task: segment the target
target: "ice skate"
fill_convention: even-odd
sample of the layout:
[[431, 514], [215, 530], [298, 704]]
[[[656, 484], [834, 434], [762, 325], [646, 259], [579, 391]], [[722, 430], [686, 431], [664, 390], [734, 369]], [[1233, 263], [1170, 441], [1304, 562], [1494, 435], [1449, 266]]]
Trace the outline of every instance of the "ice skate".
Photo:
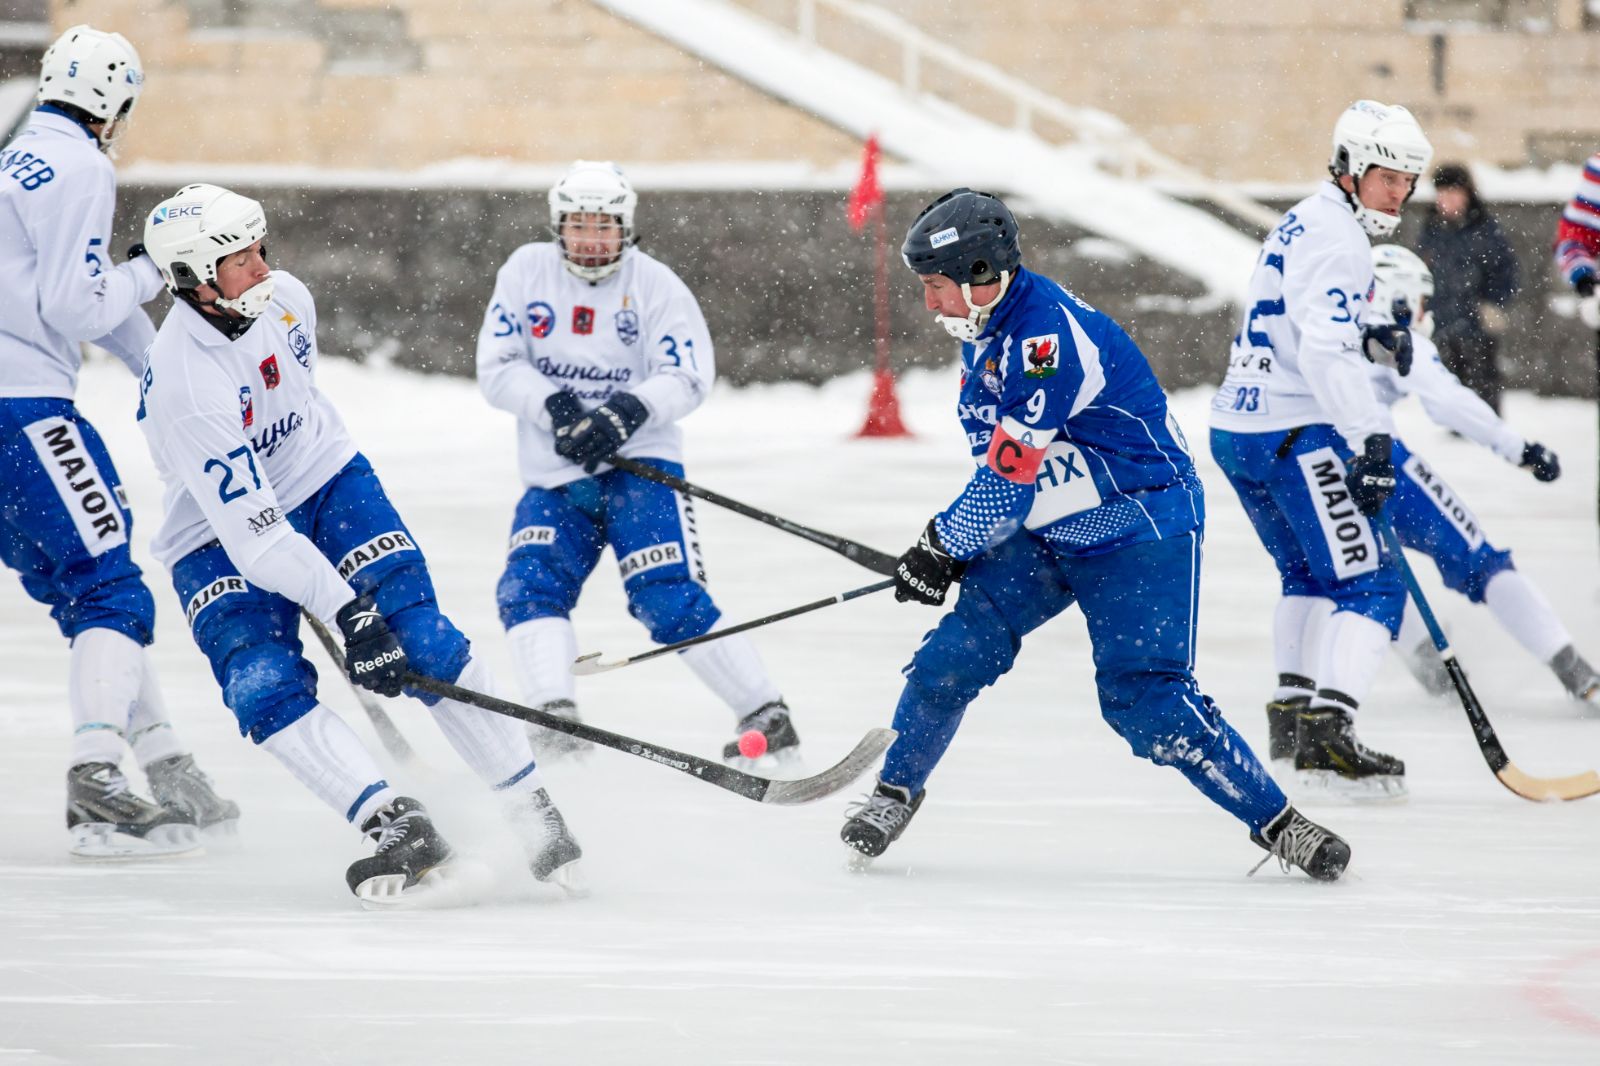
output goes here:
[[1280, 765], [1275, 768], [1281, 770], [1288, 769], [1294, 755], [1298, 714], [1309, 706], [1309, 696], [1295, 696], [1271, 701], [1265, 706], [1269, 730], [1269, 760]]
[[377, 812], [363, 824], [362, 831], [376, 843], [374, 855], [354, 862], [347, 871], [347, 883], [354, 894], [368, 907], [396, 907], [432, 904], [431, 896], [442, 895], [447, 883], [452, 879], [453, 851], [438, 833], [421, 803], [409, 797], [401, 796]]
[[1258, 833], [1251, 835], [1251, 840], [1270, 854], [1251, 871], [1252, 875], [1271, 858], [1277, 858], [1285, 871], [1296, 866], [1318, 881], [1333, 881], [1339, 879], [1349, 862], [1352, 853], [1349, 845], [1339, 836], [1311, 821], [1289, 805]]
[[232, 836], [236, 834], [240, 810], [236, 803], [218, 796], [209, 777], [197, 767], [192, 755], [186, 753], [155, 761], [144, 767], [154, 800], [163, 807], [184, 815], [208, 836]]
[[[567, 758], [577, 758], [587, 756], [593, 749], [593, 744], [557, 730], [529, 723], [527, 729], [530, 742], [539, 761], [551, 761]], [[566, 699], [556, 699], [540, 705], [537, 710], [574, 722], [582, 722], [581, 717], [574, 702]]]
[[[798, 760], [800, 741], [785, 703], [781, 699], [766, 704], [741, 719], [736, 726], [737, 733], [734, 739], [725, 745], [722, 754], [723, 760], [737, 765], [764, 766], [780, 765]], [[743, 738], [752, 731], [759, 733], [764, 739], [762, 751], [753, 757], [745, 755], [740, 745]]]
[[530, 795], [525, 802], [512, 811], [511, 820], [524, 842], [530, 872], [538, 881], [554, 885], [575, 898], [587, 895], [588, 890], [579, 861], [582, 856], [581, 846], [569, 830], [561, 813], [545, 789], [541, 788]]
[[1401, 652], [1401, 658], [1409, 673], [1430, 696], [1440, 697], [1449, 694], [1453, 688], [1453, 683], [1442, 657], [1430, 640], [1423, 640], [1409, 649]]
[[1398, 799], [1406, 795], [1404, 762], [1398, 758], [1369, 749], [1355, 736], [1352, 715], [1343, 709], [1328, 707], [1300, 711], [1293, 764], [1298, 782], [1304, 787], [1351, 799]]
[[86, 859], [144, 859], [198, 853], [201, 843], [197, 828], [188, 814], [149, 802], [133, 793], [125, 776], [115, 764], [91, 761], [68, 770], [68, 800], [66, 820], [70, 836], [69, 853]]
[[852, 804], [846, 809], [847, 820], [841, 831], [841, 839], [853, 852], [851, 862], [853, 868], [862, 869], [873, 859], [881, 855], [903, 832], [925, 798], [925, 789], [913, 798], [907, 789], [880, 781], [874, 791], [863, 800]]
[[1592, 703], [1600, 703], [1600, 676], [1576, 650], [1573, 645], [1568, 645], [1556, 653], [1548, 664], [1567, 692], [1575, 699]]

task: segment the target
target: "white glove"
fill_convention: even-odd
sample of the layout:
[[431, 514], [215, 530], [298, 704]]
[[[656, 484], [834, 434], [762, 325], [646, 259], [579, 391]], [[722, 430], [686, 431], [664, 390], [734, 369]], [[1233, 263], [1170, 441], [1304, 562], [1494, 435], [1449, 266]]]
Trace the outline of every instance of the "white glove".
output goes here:
[[1600, 290], [1588, 296], [1580, 299], [1577, 306], [1578, 316], [1582, 322], [1592, 330], [1600, 331]]

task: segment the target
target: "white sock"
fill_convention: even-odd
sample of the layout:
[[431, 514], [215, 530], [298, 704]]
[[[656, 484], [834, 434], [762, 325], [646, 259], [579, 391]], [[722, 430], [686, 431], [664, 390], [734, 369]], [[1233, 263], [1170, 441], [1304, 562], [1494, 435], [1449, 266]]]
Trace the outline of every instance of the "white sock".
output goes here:
[[684, 649], [677, 654], [706, 685], [741, 718], [766, 704], [781, 699], [779, 691], [768, 675], [753, 643], [741, 634]]
[[118, 763], [123, 755], [125, 733], [138, 698], [144, 671], [143, 647], [124, 633], [96, 626], [78, 633], [73, 640], [70, 653], [68, 698], [74, 726], [69, 765], [96, 762]]
[[511, 648], [515, 673], [523, 694], [529, 705], [536, 708], [555, 700], [575, 701], [575, 679], [570, 668], [578, 653], [575, 632], [569, 618], [543, 617], [521, 623], [506, 631]]
[[[1338, 611], [1327, 620], [1323, 627], [1317, 678], [1318, 694], [1311, 701], [1312, 708], [1335, 706], [1353, 711], [1365, 698], [1389, 648], [1391, 635], [1387, 627], [1365, 616], [1349, 611]], [[1323, 692], [1337, 692], [1341, 698], [1324, 698]]]
[[[1279, 675], [1288, 674], [1315, 680], [1317, 676], [1319, 646], [1323, 628], [1333, 608], [1332, 601], [1323, 597], [1285, 596], [1279, 600], [1274, 612], [1274, 662]], [[1274, 691], [1273, 700], [1279, 700], [1305, 694], [1304, 689], [1280, 684]]]
[[1547, 664], [1559, 650], [1572, 643], [1572, 638], [1543, 594], [1523, 575], [1513, 568], [1496, 573], [1485, 589], [1485, 602], [1500, 625], [1541, 662]]
[[143, 649], [142, 658], [143, 672], [137, 700], [130, 717], [127, 738], [138, 764], [143, 767], [160, 760], [185, 753], [184, 747], [168, 717], [165, 702], [156, 678], [153, 661], [148, 649]]
[[278, 759], [301, 783], [343, 817], [359, 828], [378, 808], [397, 798], [377, 764], [356, 734], [343, 720], [319, 703], [310, 712], [266, 739], [259, 744]]
[[1432, 637], [1412, 599], [1408, 594], [1399, 634], [1396, 641], [1397, 645], [1402, 652], [1409, 655], [1421, 648], [1433, 648]]
[[[473, 771], [492, 788], [508, 794], [534, 791], [543, 786], [538, 771], [529, 769], [534, 761], [526, 730], [519, 720], [445, 698], [432, 708], [434, 718], [454, 749]], [[458, 686], [491, 696], [498, 696], [495, 679], [486, 665], [474, 656], [454, 683]]]

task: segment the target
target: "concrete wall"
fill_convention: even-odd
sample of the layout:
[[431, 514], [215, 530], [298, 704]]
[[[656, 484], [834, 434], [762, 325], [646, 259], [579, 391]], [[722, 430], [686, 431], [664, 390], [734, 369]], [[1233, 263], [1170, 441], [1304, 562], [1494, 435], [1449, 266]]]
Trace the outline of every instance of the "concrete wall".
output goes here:
[[[358, 357], [381, 348], [403, 364], [448, 373], [470, 373], [477, 329], [499, 264], [521, 242], [545, 239], [543, 193], [472, 190], [293, 190], [238, 187], [268, 207], [272, 261], [306, 279], [318, 297], [325, 349]], [[817, 381], [871, 365], [873, 357], [872, 253], [869, 239], [849, 231], [838, 192], [646, 192], [638, 215], [643, 247], [675, 268], [701, 299], [717, 346], [720, 375], [738, 383], [784, 380]], [[1237, 321], [1231, 308], [1206, 307], [1193, 282], [1079, 230], [1023, 217], [1024, 249], [1029, 265], [1063, 282], [1123, 323], [1170, 386], [1218, 381]], [[1515, 306], [1506, 362], [1512, 385], [1552, 393], [1594, 395], [1593, 335], [1548, 311], [1548, 294], [1556, 291], [1546, 253], [1556, 211], [1551, 205], [1501, 206], [1499, 215], [1516, 242], [1532, 292]], [[892, 349], [896, 365], [948, 365], [955, 346], [922, 308], [919, 288], [891, 250]], [[116, 248], [132, 242], [143, 213], [173, 189], [128, 185], [123, 188]], [[890, 230], [899, 232], [932, 193], [905, 193], [889, 197]]]

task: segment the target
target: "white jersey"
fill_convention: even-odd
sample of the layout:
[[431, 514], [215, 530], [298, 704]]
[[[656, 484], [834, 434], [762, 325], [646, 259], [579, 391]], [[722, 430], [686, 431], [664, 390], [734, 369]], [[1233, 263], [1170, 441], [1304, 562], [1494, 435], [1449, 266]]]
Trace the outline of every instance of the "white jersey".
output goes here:
[[619, 449], [619, 455], [682, 461], [682, 436], [675, 423], [705, 400], [714, 379], [714, 350], [696, 297], [669, 267], [636, 249], [627, 251], [617, 272], [591, 286], [565, 269], [558, 245], [545, 241], [519, 247], [501, 268], [477, 344], [477, 374], [480, 387], [491, 404], [518, 416], [519, 471], [525, 486], [553, 488], [586, 476], [582, 468], [557, 456], [545, 399], [560, 389], [576, 394], [587, 410], [600, 406], [616, 392], [628, 391], [646, 407], [649, 420]]
[[155, 330], [141, 306], [163, 289], [160, 273], [147, 256], [114, 266], [109, 246], [117, 186], [112, 165], [83, 126], [59, 113], [38, 110], [20, 135], [0, 152], [0, 348], [0, 398], [51, 397], [70, 399], [75, 395], [82, 341], [93, 341], [112, 352], [137, 374]]
[[1343, 434], [1353, 450], [1360, 451], [1367, 435], [1393, 432], [1389, 410], [1374, 394], [1368, 363], [1362, 354], [1362, 317], [1374, 286], [1370, 243], [1340, 189], [1325, 181], [1314, 194], [1296, 205], [1265, 240], [1250, 282], [1245, 320], [1231, 347], [1228, 371], [1212, 405], [1211, 427], [1242, 433], [1278, 431], [1316, 423], [1330, 423]]
[[[315, 305], [306, 287], [289, 273], [273, 271], [274, 295], [267, 309], [243, 336], [231, 341], [185, 301], [176, 300], [151, 347], [141, 387], [140, 424], [165, 485], [164, 521], [152, 545], [153, 554], [169, 569], [184, 556], [211, 541], [219, 540], [231, 560], [253, 584], [297, 598], [307, 576], [265, 572], [261, 560], [281, 541], [302, 536], [287, 523], [287, 515], [331, 480], [356, 455], [356, 448], [336, 410], [314, 385], [317, 358]], [[311, 561], [324, 607], [316, 611], [324, 620], [353, 595], [329, 563]], [[285, 565], [284, 551], [272, 556], [274, 565]]]
[[1437, 348], [1429, 338], [1413, 332], [1414, 357], [1411, 371], [1403, 377], [1391, 367], [1369, 365], [1369, 374], [1380, 402], [1391, 407], [1409, 394], [1418, 396], [1426, 412], [1433, 421], [1489, 449], [1508, 462], [1520, 464], [1526, 440], [1508, 426], [1479, 395], [1467, 387], [1443, 364]]

